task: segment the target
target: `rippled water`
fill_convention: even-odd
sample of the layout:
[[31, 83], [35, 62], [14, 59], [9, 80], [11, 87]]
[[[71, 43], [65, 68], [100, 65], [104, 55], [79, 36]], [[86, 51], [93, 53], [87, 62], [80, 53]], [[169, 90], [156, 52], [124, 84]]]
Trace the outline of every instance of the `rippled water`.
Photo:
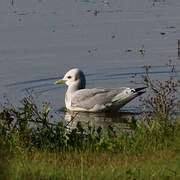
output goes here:
[[[9, 1], [0, 1], [0, 8], [0, 99], [6, 93], [13, 103], [17, 104], [22, 97], [27, 94], [26, 90], [34, 90], [38, 95], [41, 101], [46, 101], [51, 103], [53, 107], [57, 110], [64, 107], [64, 97], [65, 89], [63, 85], [56, 86], [52, 84], [68, 70], [74, 67], [78, 67], [84, 71], [87, 76], [87, 87], [97, 87], [114, 88], [124, 86], [128, 86], [135, 87], [140, 85], [130, 83], [132, 75], [135, 73], [140, 75], [144, 73], [144, 65], [152, 65], [151, 74], [153, 78], [163, 80], [168, 78], [170, 70], [165, 64], [171, 59], [176, 65], [177, 76], [180, 77], [180, 59], [177, 58], [177, 42], [180, 37], [180, 23], [179, 19], [180, 15], [180, 0], [120, 0], [122, 1], [110, 0], [108, 4], [101, 0], [53, 0], [49, 1], [43, 0], [33, 0], [29, 1], [19, 0], [14, 2], [14, 6], [11, 6]], [[131, 102], [124, 109], [139, 109], [138, 100]], [[143, 44], [145, 52], [143, 56], [139, 51]]]

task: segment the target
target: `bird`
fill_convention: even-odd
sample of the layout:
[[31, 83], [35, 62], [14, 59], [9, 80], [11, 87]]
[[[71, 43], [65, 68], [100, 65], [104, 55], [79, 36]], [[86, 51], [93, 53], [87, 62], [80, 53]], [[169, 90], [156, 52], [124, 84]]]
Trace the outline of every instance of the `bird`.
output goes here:
[[147, 87], [134, 88], [124, 87], [108, 89], [100, 88], [95, 88], [89, 89], [85, 88], [86, 82], [86, 80], [84, 72], [78, 68], [74, 68], [72, 69], [71, 69], [65, 74], [63, 78], [56, 81], [55, 84], [65, 84], [68, 86], [67, 90], [65, 94], [65, 101], [66, 109], [72, 111], [94, 112], [104, 112], [109, 111], [107, 112], [119, 111], [120, 108], [138, 96], [139, 96], [145, 92], [144, 89]]

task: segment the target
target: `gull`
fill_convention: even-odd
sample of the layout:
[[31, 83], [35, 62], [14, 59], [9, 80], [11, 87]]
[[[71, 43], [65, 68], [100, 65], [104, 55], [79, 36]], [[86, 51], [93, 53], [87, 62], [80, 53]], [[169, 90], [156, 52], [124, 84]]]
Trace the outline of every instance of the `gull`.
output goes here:
[[77, 68], [73, 68], [66, 73], [62, 79], [56, 81], [55, 84], [66, 84], [68, 87], [65, 96], [65, 104], [67, 109], [71, 111], [95, 112], [113, 111], [117, 111], [123, 106], [133, 99], [140, 95], [144, 93], [143, 89], [147, 88], [146, 87], [134, 88], [124, 87], [109, 89], [99, 88], [95, 88], [89, 89], [85, 88], [86, 82], [84, 72]]

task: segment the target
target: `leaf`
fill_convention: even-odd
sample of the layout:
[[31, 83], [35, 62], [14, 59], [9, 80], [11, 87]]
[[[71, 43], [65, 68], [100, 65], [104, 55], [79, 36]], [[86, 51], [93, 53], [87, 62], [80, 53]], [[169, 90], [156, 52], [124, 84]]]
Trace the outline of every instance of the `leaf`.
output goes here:
[[84, 131], [84, 129], [81, 122], [78, 122], [77, 124], [77, 128], [82, 134]]
[[89, 121], [88, 124], [88, 128], [90, 132], [91, 134], [93, 129], [93, 125], [92, 121]]
[[13, 6], [14, 4], [14, 0], [10, 0], [11, 5]]

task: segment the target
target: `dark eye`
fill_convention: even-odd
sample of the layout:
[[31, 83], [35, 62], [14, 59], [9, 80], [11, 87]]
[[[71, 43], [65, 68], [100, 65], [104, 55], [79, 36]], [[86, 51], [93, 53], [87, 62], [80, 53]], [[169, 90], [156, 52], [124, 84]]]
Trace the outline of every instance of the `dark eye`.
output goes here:
[[66, 77], [69, 79], [72, 77], [70, 76]]

